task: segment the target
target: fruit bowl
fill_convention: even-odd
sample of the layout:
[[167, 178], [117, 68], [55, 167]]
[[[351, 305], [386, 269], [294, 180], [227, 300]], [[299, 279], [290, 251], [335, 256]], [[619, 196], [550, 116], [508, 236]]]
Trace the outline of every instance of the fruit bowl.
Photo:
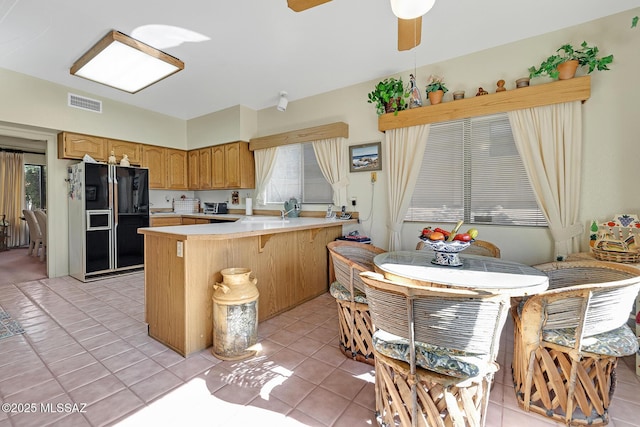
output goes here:
[[427, 239], [423, 239], [427, 245], [429, 245], [434, 251], [452, 253], [456, 253], [462, 251], [470, 246], [471, 242], [466, 242], [454, 240], [454, 241], [433, 240]]
[[434, 250], [435, 256], [432, 262], [433, 264], [454, 267], [462, 266], [463, 264], [459, 256], [459, 253], [470, 246], [472, 242], [466, 242], [454, 240], [455, 241], [445, 241], [439, 240], [421, 239]]

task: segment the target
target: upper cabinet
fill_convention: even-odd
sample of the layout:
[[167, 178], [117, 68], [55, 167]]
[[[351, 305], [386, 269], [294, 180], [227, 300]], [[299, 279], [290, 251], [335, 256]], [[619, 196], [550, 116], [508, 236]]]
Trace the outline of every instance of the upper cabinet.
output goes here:
[[225, 163], [225, 150], [224, 145], [218, 145], [212, 147], [212, 188], [217, 189], [221, 189], [226, 188]]
[[87, 154], [97, 161], [107, 161], [108, 154], [107, 149], [107, 140], [104, 138], [87, 135], [63, 132], [58, 135], [58, 158], [63, 159], [82, 159]]
[[131, 165], [136, 166], [141, 165], [141, 144], [126, 141], [107, 139], [107, 157], [113, 151], [116, 158], [119, 162], [125, 154], [128, 156], [129, 161]]
[[169, 189], [180, 190], [188, 190], [188, 165], [187, 152], [183, 150], [173, 149], [167, 149], [167, 184]]
[[142, 166], [149, 169], [149, 189], [162, 189], [167, 188], [167, 148], [149, 145], [143, 145], [142, 150]]
[[249, 149], [249, 143], [240, 141], [232, 143], [220, 145], [212, 147], [212, 166], [213, 178], [212, 187], [218, 189], [241, 188], [255, 188], [255, 169], [253, 153]]
[[241, 141], [187, 151], [183, 150], [67, 132], [61, 132], [58, 136], [58, 157], [68, 159], [81, 159], [87, 154], [97, 161], [106, 162], [112, 150], [118, 162], [127, 154], [131, 166], [141, 166], [149, 169], [149, 189], [195, 190], [228, 189], [255, 188], [255, 169], [253, 152], [249, 151], [249, 143]]
[[188, 186], [190, 190], [198, 190], [200, 185], [199, 168], [199, 158], [200, 160], [199, 150], [192, 150], [188, 152]]
[[199, 180], [199, 189], [204, 190], [212, 189], [212, 147], [203, 148], [198, 151], [198, 156], [199, 164], [198, 162]]

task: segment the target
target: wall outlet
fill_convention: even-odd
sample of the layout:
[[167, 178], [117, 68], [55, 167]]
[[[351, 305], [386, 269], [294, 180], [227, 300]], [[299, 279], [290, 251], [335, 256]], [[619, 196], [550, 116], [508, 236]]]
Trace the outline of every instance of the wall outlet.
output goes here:
[[183, 257], [183, 242], [181, 241], [177, 241], [177, 257]]
[[371, 182], [374, 183], [377, 181], [377, 172], [371, 172]]
[[354, 208], [357, 204], [357, 198], [355, 197], [351, 197], [351, 204]]

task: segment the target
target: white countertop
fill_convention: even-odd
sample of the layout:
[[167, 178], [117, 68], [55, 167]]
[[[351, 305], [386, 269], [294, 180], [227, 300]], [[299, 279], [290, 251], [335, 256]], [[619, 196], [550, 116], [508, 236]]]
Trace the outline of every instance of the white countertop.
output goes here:
[[[159, 227], [139, 228], [138, 233], [170, 237], [181, 239], [223, 239], [287, 232], [306, 229], [330, 227], [355, 223], [356, 219], [345, 220], [310, 217], [287, 218], [283, 220], [278, 216], [254, 216], [234, 215], [240, 218], [234, 222]], [[224, 217], [231, 217], [231, 214], [225, 214]], [[213, 217], [217, 215], [208, 215], [205, 217]]]

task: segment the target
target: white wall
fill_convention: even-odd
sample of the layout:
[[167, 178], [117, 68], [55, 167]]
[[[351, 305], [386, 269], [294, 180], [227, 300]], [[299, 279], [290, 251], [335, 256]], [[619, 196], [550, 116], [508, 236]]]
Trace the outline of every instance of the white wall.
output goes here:
[[[636, 172], [640, 151], [634, 124], [640, 109], [637, 102], [640, 86], [634, 83], [633, 77], [640, 65], [640, 55], [637, 48], [640, 37], [640, 29], [630, 29], [631, 17], [640, 14], [640, 8], [585, 24], [416, 69], [418, 86], [423, 90], [429, 74], [443, 75], [449, 91], [445, 96], [445, 102], [451, 101], [453, 90], [465, 90], [467, 97], [474, 96], [479, 86], [493, 94], [498, 79], [504, 79], [508, 90], [515, 89], [515, 79], [528, 75], [527, 68], [539, 64], [556, 50], [559, 46], [568, 42], [578, 44], [584, 40], [599, 47], [603, 55], [614, 54], [614, 62], [610, 71], [592, 73], [592, 97], [583, 105], [584, 135], [582, 199], [579, 219], [586, 226], [582, 245], [586, 251], [588, 225], [592, 219], [606, 219], [618, 213], [640, 213], [640, 200]], [[346, 121], [350, 127], [349, 145], [384, 140], [384, 134], [377, 130], [377, 118], [373, 105], [366, 102], [368, 94], [379, 79], [290, 103], [285, 113], [278, 112], [275, 107], [259, 111], [258, 120], [259, 136], [337, 121]], [[494, 242], [502, 249], [503, 258], [533, 264], [549, 261], [553, 259], [553, 242], [547, 228], [479, 226], [480, 238]], [[374, 245], [386, 247], [388, 242], [387, 219], [387, 176], [384, 170], [378, 173], [378, 182], [374, 185], [373, 219], [361, 225], [361, 230], [372, 236]], [[357, 196], [361, 217], [368, 218], [372, 191], [368, 173], [350, 173], [349, 196]], [[413, 249], [418, 241], [417, 236], [425, 223], [405, 223], [402, 233], [403, 249]], [[412, 70], [408, 70], [400, 75], [406, 83]], [[544, 79], [533, 79], [532, 84], [545, 83]]]
[[[289, 103], [286, 113], [278, 112], [274, 106], [254, 113], [243, 107], [234, 110], [234, 128], [212, 134], [207, 119], [218, 120], [216, 112], [200, 122], [186, 122], [103, 99], [105, 113], [101, 115], [66, 107], [67, 88], [0, 69], [0, 122], [11, 123], [0, 132], [34, 133], [38, 139], [47, 140], [47, 157], [49, 172], [48, 203], [53, 222], [49, 243], [55, 246], [50, 264], [50, 276], [66, 274], [67, 254], [66, 165], [73, 162], [57, 159], [55, 135], [60, 129], [179, 148], [192, 148], [277, 133], [339, 121], [349, 123], [350, 131], [347, 146], [384, 140], [384, 134], [378, 131], [374, 106], [367, 103], [367, 94], [379, 79]], [[577, 44], [585, 40], [600, 47], [603, 53], [616, 55], [611, 71], [593, 73], [591, 98], [584, 104], [584, 136], [582, 196], [580, 218], [585, 227], [594, 219], [604, 220], [618, 213], [640, 213], [640, 200], [637, 179], [640, 151], [635, 124], [640, 112], [637, 100], [640, 94], [640, 86], [634, 80], [640, 65], [639, 43], [640, 29], [630, 29], [631, 16], [640, 15], [640, 8], [585, 24], [416, 69], [418, 84], [422, 90], [430, 73], [443, 75], [450, 91], [445, 97], [445, 102], [451, 101], [451, 91], [465, 89], [467, 96], [473, 96], [480, 85], [493, 94], [496, 80], [505, 79], [507, 90], [512, 90], [516, 79], [527, 74], [527, 67], [538, 64], [565, 42]], [[479, 228], [481, 239], [493, 241], [500, 246], [504, 258], [534, 264], [552, 260], [552, 240], [546, 228], [484, 226]], [[387, 247], [387, 180], [385, 170], [378, 172], [378, 182], [372, 187], [368, 173], [351, 173], [348, 196], [357, 196], [361, 218], [371, 218], [358, 227], [361, 233], [372, 235], [374, 245]], [[402, 229], [403, 249], [414, 248], [423, 223], [406, 223]], [[214, 201], [227, 200], [225, 192], [201, 192], [202, 199]], [[187, 137], [188, 131], [200, 132], [200, 137]], [[411, 69], [400, 75], [406, 83]], [[163, 203], [164, 191], [157, 194], [159, 204]], [[587, 231], [582, 242], [586, 248]], [[533, 84], [543, 83], [538, 78]]]

